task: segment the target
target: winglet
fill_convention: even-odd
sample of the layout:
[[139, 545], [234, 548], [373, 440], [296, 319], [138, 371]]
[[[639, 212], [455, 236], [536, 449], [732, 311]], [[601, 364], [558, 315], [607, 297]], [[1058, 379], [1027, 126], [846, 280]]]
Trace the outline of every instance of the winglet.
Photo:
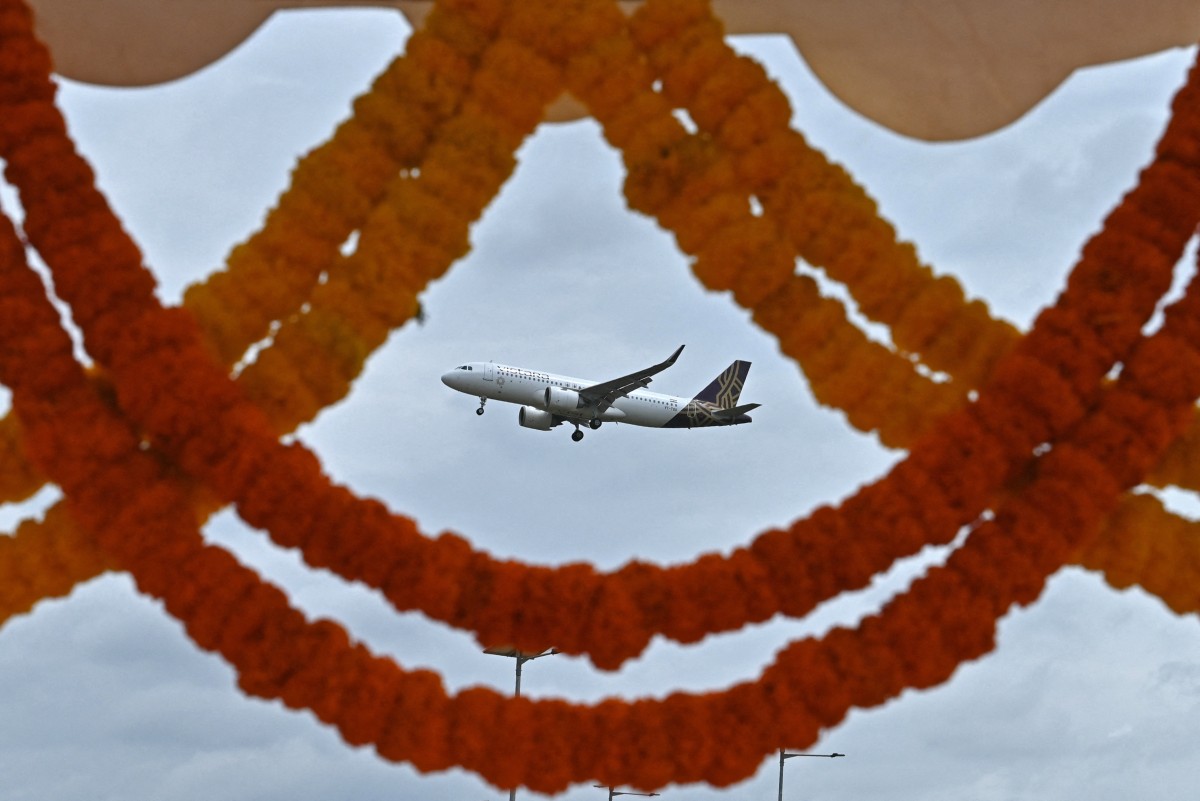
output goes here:
[[651, 382], [650, 376], [655, 375], [660, 372], [671, 366], [675, 363], [686, 345], [681, 345], [669, 358], [646, 371], [647, 375], [642, 379], [641, 386], [644, 387], [648, 386]]
[[629, 394], [636, 389], [645, 387], [650, 384], [653, 376], [674, 364], [684, 348], [682, 344], [668, 359], [655, 365], [615, 379], [597, 383], [579, 390], [581, 400], [594, 407], [597, 412], [602, 412], [610, 406], [615, 399]]

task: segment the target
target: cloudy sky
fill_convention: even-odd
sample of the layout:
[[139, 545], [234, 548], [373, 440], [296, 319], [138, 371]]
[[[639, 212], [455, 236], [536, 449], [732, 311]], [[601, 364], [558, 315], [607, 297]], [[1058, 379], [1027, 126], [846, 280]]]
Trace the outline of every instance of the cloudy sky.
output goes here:
[[[372, 360], [350, 398], [301, 431], [336, 480], [416, 518], [426, 532], [458, 531], [495, 554], [548, 564], [584, 559], [610, 569], [633, 557], [668, 563], [735, 546], [875, 480], [899, 457], [813, 402], [802, 375], [727, 297], [700, 289], [667, 234], [623, 207], [619, 160], [590, 121], [544, 127], [522, 150], [516, 176], [473, 231], [474, 252], [424, 296], [427, 323], [400, 330]], [[787, 763], [788, 799], [1117, 799], [1182, 796], [1193, 791], [1200, 692], [1200, 629], [1141, 592], [1114, 592], [1095, 576], [1074, 569], [1054, 578], [1042, 600], [1002, 622], [997, 653], [960, 669], [948, 685], [851, 716], [812, 749], [847, 753], [847, 759]], [[109, 575], [0, 628], [0, 793], [6, 799], [224, 799], [485, 801], [507, 795], [460, 771], [424, 776], [345, 745], [311, 716], [240, 696], [228, 666], [191, 645], [179, 626], [123, 576]], [[1180, 51], [1079, 73], [1025, 118], [1006, 130], [969, 142], [935, 145], [904, 140], [854, 114], [828, 95], [785, 39], [754, 36], [735, 43], [764, 61], [793, 98], [798, 128], [872, 190], [884, 213], [939, 271], [952, 273], [998, 314], [1023, 326], [1055, 296], [1080, 246], [1146, 162], [1192, 53]], [[395, 12], [361, 11], [282, 12], [228, 58], [190, 78], [157, 88], [121, 91], [66, 83], [61, 100], [75, 135], [118, 213], [143, 247], [168, 302], [219, 265], [230, 247], [256, 229], [298, 156], [326, 138], [370, 80], [402, 47], [409, 29]], [[603, 380], [658, 361], [685, 342], [682, 360], [655, 381], [658, 391], [693, 394], [736, 357], [754, 362], [743, 399], [763, 403], [752, 426], [690, 432], [607, 426], [575, 445], [564, 428], [545, 433], [518, 428], [515, 408], [494, 403], [478, 418], [474, 400], [446, 389], [437, 378], [456, 363], [488, 359]], [[930, 552], [897, 567], [867, 591], [826, 604], [807, 620], [777, 621], [687, 648], [659, 642], [616, 674], [597, 673], [584, 661], [554, 656], [526, 665], [523, 690], [530, 695], [586, 699], [661, 695], [673, 689], [716, 689], [757, 674], [783, 644], [875, 610], [941, 552]], [[483, 654], [471, 637], [393, 610], [370, 593], [312, 572], [225, 513], [206, 532], [287, 589], [305, 611], [343, 620], [354, 634], [407, 666], [436, 668], [453, 690], [479, 684], [511, 690], [513, 662]], [[778, 764], [767, 758], [757, 776], [733, 788], [668, 787], [664, 799], [774, 799]], [[0, 531], [56, 500], [51, 489], [24, 505], [0, 507]], [[560, 796], [573, 801], [606, 796], [585, 785]], [[1191, 498], [1171, 496], [1178, 508], [1195, 509]]]

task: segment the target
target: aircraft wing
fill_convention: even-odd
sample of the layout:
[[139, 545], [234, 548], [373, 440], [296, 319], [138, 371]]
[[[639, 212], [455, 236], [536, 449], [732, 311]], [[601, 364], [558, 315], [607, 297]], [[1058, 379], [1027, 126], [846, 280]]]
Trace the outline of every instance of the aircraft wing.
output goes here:
[[675, 363], [684, 347], [681, 345], [669, 358], [658, 364], [618, 378], [598, 383], [580, 390], [578, 396], [588, 404], [595, 407], [598, 412], [603, 412], [617, 400], [638, 389], [643, 388], [651, 383], [651, 377]]

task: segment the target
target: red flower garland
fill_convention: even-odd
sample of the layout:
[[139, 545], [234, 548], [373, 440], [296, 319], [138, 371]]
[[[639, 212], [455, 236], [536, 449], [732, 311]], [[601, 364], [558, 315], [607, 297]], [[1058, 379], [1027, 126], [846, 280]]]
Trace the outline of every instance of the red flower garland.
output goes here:
[[[55, 273], [56, 288], [73, 309], [90, 351], [112, 371], [121, 405], [187, 472], [202, 478], [223, 498], [236, 500], [244, 520], [269, 531], [279, 544], [301, 548], [310, 563], [377, 586], [398, 609], [420, 609], [430, 616], [473, 631], [484, 641], [512, 641], [526, 648], [553, 642], [567, 652], [588, 652], [598, 666], [612, 668], [641, 651], [655, 632], [688, 639], [695, 635], [677, 631], [672, 605], [700, 582], [665, 580], [681, 571], [640, 565], [638, 581], [628, 569], [595, 580], [575, 608], [561, 605], [555, 619], [534, 630], [522, 620], [513, 588], [547, 575], [515, 564], [501, 566], [455, 537], [423, 539], [409, 519], [391, 515], [327, 482], [315, 458], [298, 445], [279, 446], [265, 420], [209, 359], [187, 315], [158, 307], [132, 244], [119, 229], [105, 226], [106, 205], [92, 187], [90, 171], [75, 157], [61, 125], [41, 124], [57, 117], [50, 103], [22, 107], [12, 120], [32, 119], [22, 145], [6, 148], [10, 174], [22, 192], [29, 235]], [[1178, 166], [1197, 137], [1191, 106], [1182, 106], [1163, 137], [1159, 158], [1085, 251], [1062, 298], [997, 370], [977, 404], [944, 420], [890, 476], [847, 500], [841, 507], [757, 538], [747, 552], [759, 562], [778, 610], [796, 616], [840, 591], [864, 586], [873, 574], [930, 542], [945, 542], [983, 511], [996, 489], [1030, 459], [1034, 448], [1078, 420], [1104, 372], [1128, 349], [1169, 281], [1170, 270], [1200, 212], [1194, 165]], [[841, 574], [808, 576], [795, 571], [838, 545]], [[638, 127], [641, 152], [655, 152], [655, 135], [674, 136], [666, 122]], [[96, 248], [77, 247], [59, 223], [76, 219], [68, 230], [95, 232]], [[725, 615], [699, 622], [703, 632], [719, 631], [738, 621]], [[846, 559], [843, 532], [853, 530], [857, 548]], [[456, 604], [443, 590], [449, 585], [466, 589]], [[32, 178], [51, 169], [50, 192]], [[1194, 75], [1180, 98], [1196, 93]], [[587, 99], [588, 86], [575, 87]]]
[[44, 484], [44, 480], [28, 462], [20, 445], [22, 436], [15, 418], [9, 415], [0, 418], [0, 504], [22, 501], [33, 495]]
[[[1121, 492], [1138, 480], [1189, 422], [1200, 385], [1200, 288], [1195, 281], [1152, 337], [1141, 337], [1141, 326], [1166, 286], [1172, 260], [1197, 219], [1197, 69], [1182, 92], [1155, 163], [1086, 249], [1060, 302], [1001, 365], [977, 404], [945, 421], [882, 483], [799, 524], [803, 532], [766, 535], [728, 560], [710, 557], [670, 571], [673, 587], [658, 592], [648, 578], [663, 568], [634, 564], [603, 578], [584, 565], [555, 570], [495, 562], [453, 536], [429, 544], [404, 520], [323, 481], [315, 458], [300, 448], [279, 449], [263, 419], [208, 360], [187, 317], [156, 306], [134, 249], [91, 184], [90, 172], [74, 153], [37, 69], [23, 90], [1, 95], [0, 150], [27, 209], [27, 231], [51, 267], [98, 361], [111, 367], [122, 409], [180, 464], [267, 519], [282, 502], [306, 521], [272, 533], [318, 563], [329, 562], [452, 622], [521, 637], [546, 636], [559, 621], [529, 630], [504, 607], [527, 587], [561, 598], [556, 583], [582, 579], [578, 601], [592, 609], [584, 624], [561, 632], [579, 652], [602, 633], [617, 642], [611, 651], [592, 652], [599, 662], [637, 651], [657, 624], [684, 640], [866, 581], [881, 553], [919, 546], [973, 519], [1013, 471], [1030, 468], [1029, 484], [999, 507], [949, 559], [856, 628], [788, 645], [760, 680], [706, 695], [677, 694], [661, 702], [602, 702], [595, 707], [504, 698], [489, 690], [469, 690], [449, 698], [433, 673], [407, 672], [353, 644], [337, 624], [305, 621], [282, 596], [221, 550], [202, 545], [184, 494], [85, 378], [10, 225], [0, 230], [0, 379], [12, 387], [31, 456], [65, 491], [77, 520], [183, 622], [199, 646], [218, 651], [237, 668], [243, 690], [311, 709], [354, 742], [375, 742], [381, 754], [431, 771], [459, 764], [504, 787], [519, 783], [551, 793], [583, 778], [651, 788], [672, 780], [727, 784], [744, 777], [778, 744], [804, 746], [853, 707], [878, 704], [908, 687], [932, 686], [993, 646], [995, 621], [1013, 604], [1033, 601], [1047, 576], [1090, 538]], [[829, 544], [860, 524], [878, 527], [829, 577], [784, 574], [803, 563], [787, 553], [801, 534]], [[342, 514], [351, 516], [366, 548], [351, 556], [321, 530]], [[30, 38], [28, 12], [10, 0], [0, 0], [0, 37]], [[550, 54], [610, 46], [611, 40], [557, 36], [542, 44]], [[629, 149], [643, 160], [668, 126], [642, 127]], [[449, 599], [424, 599], [439, 578], [472, 577]], [[737, 609], [716, 609], [708, 593], [722, 586], [742, 599]], [[685, 607], [706, 615], [701, 629], [677, 628], [672, 619]], [[232, 440], [207, 441], [222, 424], [250, 439], [244, 451]], [[1116, 384], [1105, 389], [1100, 379], [1117, 358], [1126, 364]], [[549, 18], [547, 31], [570, 31], [565, 5]], [[532, 742], [506, 737], [513, 725], [534, 732]], [[604, 31], [607, 6], [585, 3]], [[14, 86], [10, 65], [0, 63], [0, 86]], [[769, 591], [751, 592], [765, 573], [775, 579]], [[1033, 446], [1044, 442], [1054, 446], [1034, 463]], [[783, 594], [792, 579], [804, 583], [799, 593]]]

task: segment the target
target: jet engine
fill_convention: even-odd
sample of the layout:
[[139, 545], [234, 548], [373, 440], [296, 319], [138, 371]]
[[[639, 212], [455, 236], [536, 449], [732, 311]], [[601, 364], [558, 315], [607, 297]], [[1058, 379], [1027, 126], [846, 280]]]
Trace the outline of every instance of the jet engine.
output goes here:
[[550, 430], [554, 424], [554, 416], [550, 413], [531, 406], [522, 406], [519, 411], [519, 425], [523, 427], [539, 430], [546, 431]]
[[583, 405], [578, 392], [558, 387], [551, 386], [546, 389], [544, 395], [544, 405], [548, 410], [563, 413], [572, 413], [576, 411]]

